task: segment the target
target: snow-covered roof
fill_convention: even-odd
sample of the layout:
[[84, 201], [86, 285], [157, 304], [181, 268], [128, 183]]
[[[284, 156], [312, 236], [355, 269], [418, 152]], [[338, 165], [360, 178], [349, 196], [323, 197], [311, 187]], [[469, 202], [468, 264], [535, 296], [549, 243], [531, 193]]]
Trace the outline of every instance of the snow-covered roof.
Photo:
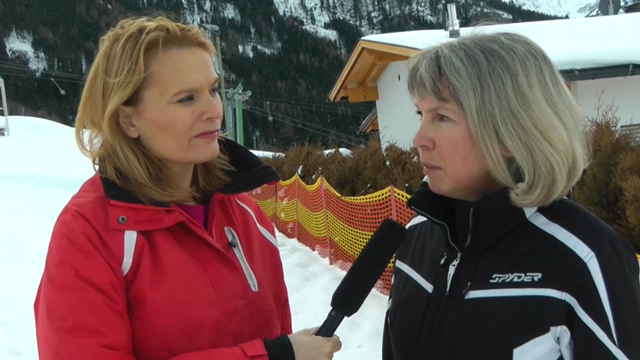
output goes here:
[[[526, 36], [541, 46], [549, 56], [559, 70], [584, 69], [597, 68], [620, 65], [640, 64], [640, 13], [573, 19], [552, 20], [484, 26], [460, 29], [461, 37], [467, 36], [474, 33], [491, 33], [503, 31], [516, 32]], [[421, 49], [456, 39], [450, 39], [447, 32], [443, 30], [420, 30], [364, 36], [361, 40], [414, 49]]]

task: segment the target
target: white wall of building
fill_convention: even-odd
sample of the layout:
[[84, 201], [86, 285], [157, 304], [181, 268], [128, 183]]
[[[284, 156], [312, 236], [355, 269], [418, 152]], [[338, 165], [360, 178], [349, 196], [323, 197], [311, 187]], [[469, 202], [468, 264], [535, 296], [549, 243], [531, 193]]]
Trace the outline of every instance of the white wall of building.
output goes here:
[[405, 76], [407, 61], [390, 63], [377, 80], [377, 85], [379, 98], [376, 102], [381, 141], [383, 148], [390, 143], [394, 143], [403, 148], [408, 150], [411, 146], [411, 141], [419, 126], [418, 117], [415, 112], [415, 106], [409, 95]]
[[596, 108], [598, 101], [598, 95], [602, 93], [601, 102], [605, 105], [613, 104], [618, 107], [617, 115], [620, 119], [620, 125], [632, 123], [640, 123], [640, 76], [633, 76], [626, 78], [614, 78], [580, 81], [572, 83], [572, 92], [576, 98], [584, 113], [588, 117], [594, 117], [597, 113]]
[[[380, 130], [380, 135], [383, 148], [390, 143], [394, 142], [399, 146], [406, 149], [411, 148], [411, 141], [419, 125], [418, 118], [415, 112], [415, 106], [409, 95], [405, 76], [407, 61], [390, 63], [378, 79], [377, 83], [379, 98], [376, 103]], [[601, 101], [605, 104], [613, 103], [618, 109], [617, 114], [621, 121], [620, 125], [632, 123], [640, 123], [640, 76], [634, 76], [627, 78], [616, 78], [578, 81], [572, 83], [572, 92], [587, 117], [594, 117], [596, 113], [596, 106], [598, 102], [598, 94], [602, 94]]]

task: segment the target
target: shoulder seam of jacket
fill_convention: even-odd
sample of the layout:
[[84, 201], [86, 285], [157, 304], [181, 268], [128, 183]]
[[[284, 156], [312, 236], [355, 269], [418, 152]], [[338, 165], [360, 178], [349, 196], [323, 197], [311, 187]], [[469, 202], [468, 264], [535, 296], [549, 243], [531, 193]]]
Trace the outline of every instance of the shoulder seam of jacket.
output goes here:
[[597, 257], [593, 251], [578, 237], [556, 223], [550, 220], [538, 212], [528, 215], [528, 220], [534, 225], [548, 234], [555, 239], [563, 244], [572, 251], [583, 261], [592, 277], [608, 320], [615, 345], [618, 344], [616, 330], [612, 313], [612, 309], [602, 271]]
[[410, 227], [418, 224], [428, 220], [426, 217], [419, 215], [417, 215], [409, 221], [406, 226], [407, 230]]

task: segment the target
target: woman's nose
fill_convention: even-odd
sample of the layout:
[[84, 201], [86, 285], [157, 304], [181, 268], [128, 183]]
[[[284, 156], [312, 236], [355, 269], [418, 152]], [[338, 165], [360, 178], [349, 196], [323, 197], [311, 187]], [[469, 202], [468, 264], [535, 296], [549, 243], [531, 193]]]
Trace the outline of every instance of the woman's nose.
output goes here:
[[222, 101], [220, 95], [216, 93], [210, 97], [206, 103], [206, 110], [208, 117], [213, 117], [216, 119], [221, 118], [223, 114], [223, 106]]
[[435, 144], [434, 140], [431, 133], [428, 128], [424, 121], [423, 121], [417, 131], [412, 140], [413, 146], [417, 148], [428, 149], [433, 149]]

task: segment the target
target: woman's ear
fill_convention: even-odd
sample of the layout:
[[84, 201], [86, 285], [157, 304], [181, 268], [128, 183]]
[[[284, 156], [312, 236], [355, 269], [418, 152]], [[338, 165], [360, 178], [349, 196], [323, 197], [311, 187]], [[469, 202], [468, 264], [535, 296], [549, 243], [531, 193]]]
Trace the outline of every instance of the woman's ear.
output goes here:
[[135, 125], [133, 121], [133, 116], [134, 108], [127, 106], [123, 105], [119, 107], [118, 117], [118, 121], [120, 126], [127, 136], [133, 139], [137, 139], [140, 135], [138, 129]]

